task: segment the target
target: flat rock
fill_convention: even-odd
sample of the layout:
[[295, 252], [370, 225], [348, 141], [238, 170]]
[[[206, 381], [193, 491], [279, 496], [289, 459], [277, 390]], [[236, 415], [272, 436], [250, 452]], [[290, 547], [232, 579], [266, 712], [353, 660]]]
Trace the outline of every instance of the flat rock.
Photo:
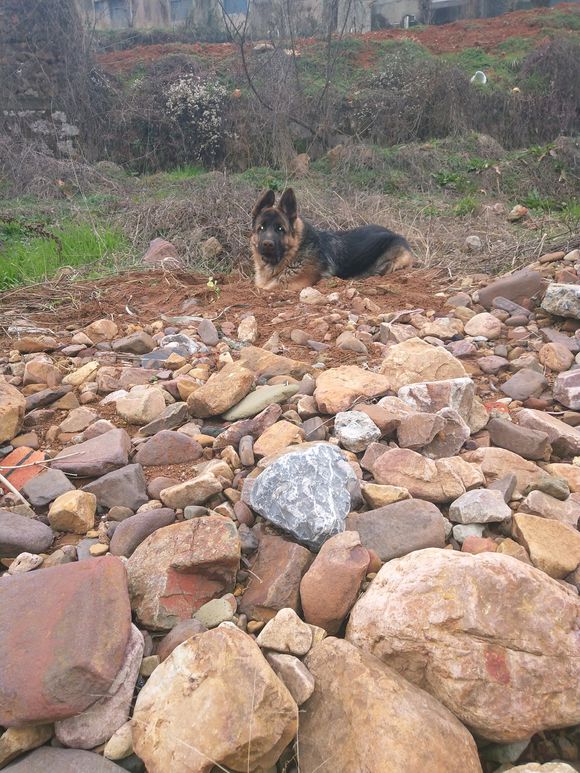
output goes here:
[[44, 744], [51, 739], [54, 733], [54, 726], [50, 724], [48, 725], [40, 725], [35, 727], [9, 728], [0, 735], [0, 768], [4, 768], [8, 763], [26, 753]]
[[55, 726], [56, 737], [63, 745], [78, 749], [92, 749], [104, 743], [124, 724], [129, 713], [144, 649], [143, 634], [132, 624], [131, 631], [123, 662], [113, 682], [106, 693], [81, 714], [58, 721]]
[[314, 679], [304, 664], [295, 656], [274, 652], [267, 652], [266, 658], [271, 667], [287, 688], [298, 706], [300, 706], [310, 698], [314, 690], [315, 683]]
[[469, 439], [471, 432], [470, 426], [464, 420], [458, 412], [451, 408], [443, 408], [437, 412], [436, 416], [443, 420], [443, 427], [428, 444], [423, 447], [422, 452], [425, 456], [431, 459], [437, 459], [453, 457], [459, 453], [465, 442]]
[[49, 504], [62, 494], [66, 492], [74, 489], [74, 486], [62, 471], [57, 469], [47, 469], [37, 476], [28, 481], [22, 488], [21, 492], [28, 500], [33, 507], [43, 507]]
[[360, 514], [354, 513], [347, 518], [347, 528], [359, 533], [362, 545], [376, 553], [383, 562], [405, 555], [413, 551], [431, 547], [445, 547], [445, 520], [438, 508], [434, 504], [418, 499], [408, 499]]
[[525, 408], [515, 415], [514, 419], [520, 426], [546, 433], [555, 453], [562, 457], [574, 456], [580, 453], [580, 430], [543, 411]]
[[0, 381], [0, 443], [10, 440], [16, 436], [22, 427], [26, 406], [26, 398], [13, 386], [3, 381]]
[[252, 371], [257, 378], [263, 378], [268, 379], [275, 376], [286, 375], [299, 379], [308, 373], [312, 373], [312, 366], [308, 363], [299, 361], [272, 353], [262, 348], [251, 346], [246, 346], [240, 352], [240, 361], [242, 365]]
[[493, 445], [506, 449], [518, 454], [526, 459], [537, 460], [546, 460], [550, 458], [552, 447], [547, 433], [517, 424], [515, 422], [500, 418], [493, 418], [488, 423], [486, 428], [489, 433]]
[[251, 566], [252, 573], [247, 588], [240, 601], [240, 611], [251, 619], [266, 622], [274, 617], [277, 612], [284, 608], [300, 609], [299, 595], [300, 581], [315, 557], [303, 546], [274, 535], [265, 534], [261, 537], [256, 554]]
[[302, 710], [300, 718], [300, 766], [305, 771], [323, 773], [350, 773], [363, 770], [367, 773], [418, 773], [427, 770], [431, 773], [482, 773], [474, 740], [458, 720], [440, 703], [373, 657], [360, 651], [345, 640], [326, 638], [311, 651], [305, 662], [315, 681], [315, 688], [312, 696]]
[[395, 391], [406, 385], [427, 382], [461, 378], [467, 375], [463, 365], [452, 354], [442, 347], [433, 346], [418, 338], [413, 338], [389, 348], [380, 367], [380, 371], [388, 380], [388, 388]]
[[362, 544], [360, 535], [354, 531], [347, 531], [330, 538], [322, 547], [311, 566], [302, 579], [300, 586], [300, 596], [306, 622], [323, 628], [330, 634], [337, 633], [344, 619], [354, 604], [367, 571], [370, 560], [369, 552]]
[[50, 527], [32, 518], [7, 511], [0, 511], [0, 557], [7, 558], [15, 557], [25, 551], [33, 553], [43, 553], [49, 548], [53, 541], [55, 535]]
[[525, 459], [517, 454], [505, 449], [490, 447], [481, 447], [474, 451], [465, 452], [461, 457], [465, 460], [481, 467], [488, 487], [496, 481], [503, 478], [508, 474], [513, 473], [516, 477], [516, 490], [519, 494], [529, 485], [535, 483], [545, 476], [544, 471], [533, 462]]
[[291, 445], [300, 444], [304, 439], [304, 431], [294, 423], [283, 420], [277, 422], [262, 433], [255, 442], [253, 446], [253, 450], [257, 457], [268, 457], [282, 451]]
[[464, 420], [468, 421], [472, 411], [475, 393], [475, 385], [469, 377], [432, 382], [416, 383], [401, 388], [398, 393], [398, 397], [415, 410], [428, 413], [435, 413], [446, 408], [455, 410]]
[[154, 532], [138, 546], [129, 559], [127, 566], [132, 607], [141, 623], [150, 630], [168, 630], [181, 620], [187, 619], [206, 602], [233, 590], [240, 559], [240, 545], [235, 524], [229, 518], [215, 515], [193, 519], [166, 526]]
[[528, 552], [533, 565], [551, 577], [561, 579], [575, 570], [580, 563], [580, 533], [574, 528], [556, 520], [518, 512], [514, 517], [513, 530], [514, 538], [524, 546]]
[[146, 482], [142, 466], [138, 464], [129, 464], [121, 469], [108, 473], [97, 480], [83, 487], [83, 491], [91, 493], [95, 495], [99, 506], [109, 509], [114, 506], [120, 506], [129, 508], [135, 511], [149, 500], [146, 489]]
[[169, 508], [160, 508], [130, 516], [118, 524], [110, 541], [110, 551], [112, 555], [130, 557], [137, 547], [148, 536], [163, 527], [172, 524], [175, 520], [175, 511]]
[[580, 504], [570, 497], [563, 501], [547, 494], [539, 490], [534, 490], [528, 494], [521, 504], [519, 512], [532, 514], [556, 520], [576, 528], [580, 517]]
[[266, 429], [276, 423], [282, 413], [281, 407], [277, 404], [272, 404], [265, 409], [253, 418], [239, 421], [233, 424], [217, 436], [214, 442], [214, 450], [222, 449], [230, 445], [237, 447], [240, 441], [244, 437], [251, 437], [255, 439], [261, 435]]
[[113, 341], [111, 345], [114, 352], [126, 352], [141, 355], [153, 351], [157, 345], [155, 341], [150, 335], [143, 331], [137, 331], [129, 335]]
[[575, 319], [580, 319], [580, 286], [573, 284], [550, 283], [547, 288], [541, 304], [542, 308], [552, 314], [563, 317]]
[[256, 478], [250, 492], [250, 506], [272, 524], [288, 532], [298, 541], [316, 550], [330, 537], [344, 530], [346, 517], [351, 508], [351, 493], [357, 485], [356, 475], [337, 449], [327, 444], [313, 444], [308, 449], [285, 454], [272, 463]]
[[495, 522], [502, 522], [511, 518], [512, 512], [509, 506], [505, 502], [501, 491], [486, 489], [475, 489], [462, 495], [449, 506], [449, 518], [452, 522], [466, 524], [473, 523], [477, 524]]
[[356, 402], [363, 398], [373, 399], [386, 394], [390, 387], [390, 381], [384, 376], [352, 365], [329, 369], [320, 374], [317, 379], [314, 397], [320, 411], [325, 414], [334, 414], [350, 410]]
[[527, 269], [522, 269], [492, 282], [484, 288], [478, 290], [479, 298], [479, 302], [486, 308], [490, 309], [495, 298], [502, 297], [520, 304], [527, 299], [532, 298], [540, 293], [545, 285], [545, 280], [542, 275], [538, 272]]
[[150, 771], [187, 771], [191, 773], [209, 773], [215, 764], [243, 771], [267, 770], [273, 766], [298, 730], [298, 709], [288, 690], [276, 676], [251, 638], [232, 624], [225, 625], [187, 640], [156, 668], [137, 698], [133, 720], [133, 742], [135, 751]]
[[551, 762], [546, 764], [534, 763], [527, 763], [510, 768], [504, 771], [504, 773], [577, 773], [577, 768], [562, 762]]
[[161, 490], [160, 495], [161, 502], [167, 507], [183, 509], [188, 506], [197, 506], [202, 505], [215, 494], [222, 492], [222, 485], [215, 475], [208, 473], [203, 473], [194, 478], [167, 488]]
[[181, 426], [187, 422], [189, 418], [189, 414], [186, 402], [178, 402], [167, 406], [154, 420], [139, 429], [140, 435], [151, 436], [161, 431], [175, 429]]
[[125, 570], [119, 558], [106, 557], [3, 578], [0, 611], [0, 657], [3, 667], [0, 673], [0, 723], [6, 727], [28, 723], [50, 722], [78, 714], [90, 706], [98, 696], [107, 692], [122, 665], [129, 637], [131, 620]]
[[147, 388], [142, 391], [136, 392], [130, 392], [127, 396], [119, 398], [116, 402], [116, 409], [118, 414], [129, 424], [146, 425], [159, 417], [165, 409], [166, 405], [164, 396], [160, 388]]
[[131, 439], [124, 429], [115, 429], [76, 445], [64, 448], [56, 457], [51, 464], [51, 469], [56, 469], [82, 477], [98, 477], [125, 466], [128, 462], [128, 455], [131, 448]]
[[228, 421], [236, 421], [253, 417], [272, 404], [282, 403], [283, 402], [298, 392], [299, 384], [275, 384], [277, 385], [259, 387], [244, 398], [235, 406], [223, 414], [223, 418]]
[[436, 503], [444, 503], [453, 501], [468, 490], [482, 485], [484, 481], [483, 475], [478, 466], [466, 462], [463, 458], [455, 457], [434, 460], [428, 459], [413, 451], [406, 449], [391, 449], [380, 455], [372, 465], [372, 473], [377, 483], [400, 486], [407, 489], [412, 497]]
[[196, 461], [202, 456], [203, 450], [199, 442], [182, 433], [175, 432], [170, 430], [162, 430], [140, 446], [133, 460], [139, 464], [145, 466], [151, 466], [175, 464], [181, 464]]
[[187, 399], [188, 408], [192, 416], [202, 418], [221, 415], [238, 403], [252, 390], [255, 384], [255, 376], [251, 370], [236, 363], [227, 365], [220, 371], [215, 373], [201, 386], [189, 395]]
[[58, 749], [45, 746], [36, 750], [10, 765], [5, 769], [11, 773], [81, 773], [120, 773], [123, 769], [95, 753], [74, 749]]
[[29, 413], [34, 410], [50, 405], [71, 392], [73, 388], [71, 385], [62, 385], [52, 388], [48, 388], [27, 396], [25, 400], [25, 412]]
[[500, 386], [503, 393], [515, 400], [519, 400], [523, 401], [533, 397], [539, 397], [547, 387], [548, 383], [543, 374], [529, 368], [523, 368], [517, 372]]
[[[524, 739], [544, 730], [577, 724], [580, 713], [580, 696], [576, 688], [580, 667], [580, 654], [577, 638], [578, 597], [540, 571], [509, 556], [487, 552], [476, 555], [455, 551], [430, 549], [414, 553], [386, 564], [352, 610], [346, 636], [353, 645], [378, 657], [416, 685], [428, 691], [481, 737], [504, 744]], [[461, 657], [450, 657], [450, 652], [461, 652]]]

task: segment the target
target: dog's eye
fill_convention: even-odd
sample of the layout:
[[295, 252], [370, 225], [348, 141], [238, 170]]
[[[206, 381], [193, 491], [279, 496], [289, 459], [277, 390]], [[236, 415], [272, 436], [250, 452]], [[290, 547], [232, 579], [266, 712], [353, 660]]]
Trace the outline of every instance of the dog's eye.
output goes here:
[[283, 226], [281, 225], [277, 225], [276, 228], [277, 231], [281, 233], [284, 233], [285, 230]]
[[265, 229], [266, 228], [262, 225], [260, 225], [257, 230], [260, 232], [264, 231]]

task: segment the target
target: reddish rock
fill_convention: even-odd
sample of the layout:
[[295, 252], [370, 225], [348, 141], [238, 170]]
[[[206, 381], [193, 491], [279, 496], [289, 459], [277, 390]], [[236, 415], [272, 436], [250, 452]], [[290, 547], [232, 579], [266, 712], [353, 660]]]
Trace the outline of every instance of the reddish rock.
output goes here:
[[[2, 458], [2, 466], [8, 468], [14, 469], [3, 470], [4, 477], [11, 483], [13, 487], [20, 491], [25, 485], [42, 473], [44, 468], [41, 465], [45, 458], [44, 452], [40, 451], [36, 451], [26, 446], [22, 446], [14, 449], [10, 454]], [[8, 489], [0, 483], [0, 494]], [[33, 463], [40, 463], [36, 465]]]
[[580, 454], [580, 430], [567, 424], [559, 419], [545, 412], [531, 409], [523, 409], [516, 414], [514, 419], [520, 426], [546, 433], [555, 452], [560, 456], [566, 457]]
[[552, 450], [547, 433], [521, 426], [511, 421], [499, 418], [493, 418], [488, 423], [486, 428], [494, 445], [514, 452], [527, 459], [548, 461]]
[[175, 432], [170, 430], [162, 430], [140, 446], [138, 451], [134, 458], [136, 463], [146, 466], [180, 464], [195, 461], [202, 456], [203, 450], [200, 444], [195, 440], [182, 433]]
[[559, 374], [554, 385], [554, 398], [566, 407], [572, 410], [576, 410], [580, 409], [580, 370], [576, 369]]
[[243, 437], [251, 437], [255, 439], [261, 435], [264, 431], [275, 423], [280, 417], [282, 413], [282, 408], [277, 403], [269, 406], [253, 418], [237, 421], [216, 437], [213, 446], [215, 450], [220, 450], [230, 445], [237, 447]]
[[127, 566], [132, 606], [139, 620], [144, 626], [153, 630], [168, 630], [181, 620], [187, 619], [206, 602], [233, 590], [240, 559], [240, 545], [235, 525], [231, 519], [220, 516], [206, 516], [178, 523], [158, 529], [140, 544], [129, 559]]
[[140, 464], [130, 464], [118, 470], [108, 473], [97, 480], [83, 487], [83, 491], [95, 494], [99, 506], [109, 508], [116, 506], [126, 507], [135, 511], [148, 501], [146, 490], [146, 483], [143, 470]]
[[474, 535], [470, 535], [465, 538], [461, 547], [462, 552], [474, 554], [477, 554], [485, 552], [496, 552], [498, 547], [496, 542], [493, 539], [480, 537]]
[[289, 608], [299, 611], [299, 589], [301, 580], [314, 558], [313, 554], [305, 547], [273, 535], [264, 535], [261, 539], [252, 567], [251, 579], [240, 603], [240, 611], [253, 620], [260, 620], [266, 622], [273, 618], [280, 609]]
[[156, 653], [159, 659], [161, 663], [172, 653], [175, 648], [188, 639], [197, 634], [205, 632], [207, 629], [201, 622], [194, 618], [183, 621], [179, 623], [167, 634], [162, 638], [158, 645]]
[[131, 617], [125, 570], [120, 560], [111, 556], [3, 578], [0, 611], [0, 723], [6, 727], [27, 723], [50, 722], [72, 716], [85, 710], [102, 694], [107, 692], [123, 662], [130, 633]]
[[499, 296], [520, 304], [525, 300], [533, 297], [539, 294], [544, 288], [546, 281], [539, 272], [522, 269], [499, 279], [493, 282], [486, 287], [479, 290], [479, 302], [486, 308], [491, 308], [493, 300]]
[[181, 268], [184, 264], [178, 256], [177, 248], [170, 242], [158, 237], [151, 241], [147, 250], [141, 259], [144, 264], [151, 267], [166, 267], [170, 269]]
[[59, 469], [66, 473], [72, 473], [82, 477], [95, 477], [104, 475], [127, 465], [131, 441], [126, 431], [122, 429], [114, 429], [90, 440], [63, 449], [51, 464], [51, 469]]
[[306, 622], [323, 628], [330, 634], [336, 634], [355, 601], [367, 571], [370, 559], [368, 551], [362, 546], [360, 536], [355, 531], [347, 531], [330, 538], [325, 542], [300, 584], [300, 597]]

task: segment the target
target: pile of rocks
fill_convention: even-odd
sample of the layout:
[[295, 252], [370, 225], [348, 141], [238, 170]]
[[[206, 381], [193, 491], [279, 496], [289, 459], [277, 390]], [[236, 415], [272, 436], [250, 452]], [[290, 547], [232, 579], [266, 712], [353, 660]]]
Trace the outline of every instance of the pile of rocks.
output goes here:
[[580, 251], [544, 256], [535, 266], [493, 281], [472, 276], [447, 293], [445, 314], [417, 309], [386, 313], [352, 287], [327, 295], [310, 287], [299, 302], [333, 324], [324, 335], [352, 353], [351, 364], [325, 367], [323, 346], [292, 330], [291, 343], [305, 347], [303, 360], [287, 357], [279, 334], [263, 342], [253, 315], [219, 323], [189, 316], [120, 325], [108, 318], [51, 336], [42, 331], [13, 338], [0, 358], [0, 722], [0, 768], [31, 773], [130, 771], [207, 773], [220, 770], [301, 773], [476, 773], [496, 771], [562, 773], [580, 770], [580, 748], [569, 729], [580, 723], [580, 599], [580, 367]]

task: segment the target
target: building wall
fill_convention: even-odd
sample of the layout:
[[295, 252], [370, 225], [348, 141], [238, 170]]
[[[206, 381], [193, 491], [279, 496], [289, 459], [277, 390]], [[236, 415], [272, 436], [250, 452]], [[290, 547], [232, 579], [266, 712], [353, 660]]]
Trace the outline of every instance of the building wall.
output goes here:
[[377, 0], [373, 8], [373, 28], [379, 28], [385, 26], [393, 26], [401, 24], [405, 15], [409, 15], [414, 16], [418, 19], [420, 15], [419, 0]]

